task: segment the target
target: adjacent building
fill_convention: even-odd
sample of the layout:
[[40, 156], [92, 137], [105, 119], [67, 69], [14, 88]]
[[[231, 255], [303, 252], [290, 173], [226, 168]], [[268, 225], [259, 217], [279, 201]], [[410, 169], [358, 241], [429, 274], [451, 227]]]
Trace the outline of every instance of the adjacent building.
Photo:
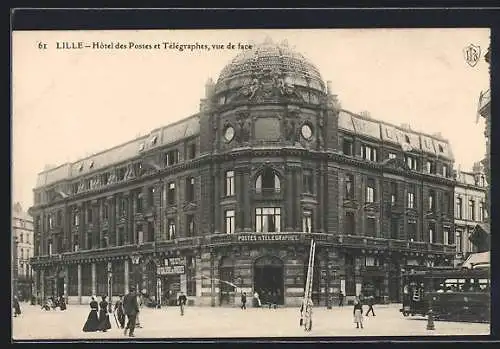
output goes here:
[[454, 264], [459, 265], [464, 262], [471, 253], [484, 252], [490, 249], [485, 239], [474, 239], [474, 233], [479, 229], [487, 230], [489, 235], [488, 215], [486, 207], [486, 195], [489, 189], [485, 174], [481, 163], [476, 163], [471, 172], [457, 171], [455, 191], [455, 226], [457, 257]]
[[216, 83], [209, 80], [197, 114], [152, 131], [147, 135], [89, 157], [40, 173], [34, 193], [35, 255], [32, 262], [36, 272], [35, 284], [40, 297], [63, 293], [71, 302], [84, 303], [94, 294], [123, 294], [132, 284], [152, 298], [164, 300], [182, 290], [193, 304], [218, 306], [238, 303], [240, 291], [251, 293], [257, 290], [264, 302], [272, 296], [280, 304], [295, 306], [300, 304], [306, 277], [310, 239], [316, 240], [316, 263], [313, 286], [313, 301], [323, 305], [341, 291], [350, 299], [361, 292], [374, 294], [380, 302], [400, 301], [401, 272], [413, 266], [452, 265], [455, 254], [453, 211], [454, 186], [452, 150], [447, 140], [440, 136], [414, 131], [408, 126], [397, 126], [344, 110], [316, 67], [301, 54], [282, 44], [267, 41], [237, 56], [222, 70]]
[[13, 206], [12, 223], [12, 233], [13, 251], [12, 255], [13, 289], [14, 293], [21, 299], [30, 299], [32, 288], [32, 272], [30, 264], [30, 260], [34, 255], [34, 242], [33, 221], [26, 211], [24, 211], [20, 203], [15, 203]]

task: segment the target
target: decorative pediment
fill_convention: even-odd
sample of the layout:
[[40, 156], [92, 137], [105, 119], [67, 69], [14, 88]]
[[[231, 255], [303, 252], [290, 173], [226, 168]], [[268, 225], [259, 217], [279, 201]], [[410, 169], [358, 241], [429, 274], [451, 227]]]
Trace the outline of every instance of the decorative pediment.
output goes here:
[[108, 178], [107, 183], [107, 185], [113, 184], [117, 182], [117, 177], [115, 171], [112, 171]]
[[130, 165], [127, 165], [127, 169], [124, 178], [124, 180], [128, 180], [136, 178], [136, 175], [132, 164], [128, 164]]
[[80, 181], [78, 185], [77, 193], [81, 193], [85, 191], [85, 186], [84, 181]]

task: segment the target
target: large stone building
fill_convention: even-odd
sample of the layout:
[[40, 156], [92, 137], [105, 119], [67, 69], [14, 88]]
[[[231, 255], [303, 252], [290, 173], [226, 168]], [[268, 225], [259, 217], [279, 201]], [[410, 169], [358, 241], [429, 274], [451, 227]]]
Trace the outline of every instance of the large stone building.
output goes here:
[[452, 176], [453, 156], [448, 142], [440, 136], [423, 134], [406, 127], [398, 127], [344, 110], [313, 64], [285, 44], [266, 42], [239, 55], [224, 68], [215, 84], [209, 79], [199, 113], [116, 147], [39, 174], [32, 213], [35, 218], [37, 252], [32, 264], [37, 271], [36, 286], [41, 297], [64, 292], [71, 302], [86, 302], [91, 294], [106, 294], [109, 274], [114, 295], [122, 294], [131, 285], [137, 286], [153, 298], [183, 290], [193, 304], [218, 306], [237, 302], [240, 290], [251, 294], [256, 289], [265, 302], [272, 293], [280, 304], [298, 305], [303, 294], [310, 239], [316, 239], [316, 264], [312, 299], [321, 305], [341, 290], [349, 299], [362, 292], [375, 294], [380, 301], [398, 301], [400, 296], [400, 274], [409, 265], [451, 265], [455, 254], [453, 216], [454, 180]]
[[489, 221], [486, 206], [486, 195], [489, 189], [485, 174], [481, 164], [476, 162], [471, 172], [461, 171], [457, 171], [455, 191], [455, 225], [457, 256], [455, 264], [460, 266], [471, 253], [482, 252], [489, 250], [488, 239], [477, 239], [481, 235], [478, 231], [480, 228], [489, 234]]
[[13, 259], [12, 257], [13, 277], [13, 285], [14, 293], [18, 295], [21, 299], [27, 299], [31, 296], [32, 280], [32, 273], [30, 265], [30, 260], [34, 255], [34, 243], [33, 222], [32, 218], [23, 209], [20, 203], [15, 203], [13, 206], [12, 223]]

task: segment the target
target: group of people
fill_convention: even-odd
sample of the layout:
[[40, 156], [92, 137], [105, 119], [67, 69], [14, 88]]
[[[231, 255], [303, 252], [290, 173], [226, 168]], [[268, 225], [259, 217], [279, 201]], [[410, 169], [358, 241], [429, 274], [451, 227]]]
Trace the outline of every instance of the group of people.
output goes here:
[[62, 295], [58, 297], [50, 297], [44, 302], [43, 302], [41, 307], [42, 309], [47, 311], [54, 310], [59, 307], [61, 311], [63, 311], [67, 309], [66, 301], [63, 295]]
[[[136, 327], [142, 327], [139, 320], [140, 304], [139, 296], [136, 292], [134, 287], [131, 287], [129, 292], [124, 296], [120, 296], [114, 306], [113, 315], [115, 318], [116, 323], [119, 328], [124, 329], [124, 336], [135, 337], [134, 332]], [[91, 309], [83, 328], [83, 332], [95, 332], [100, 331], [105, 332], [111, 328], [111, 321], [108, 319], [111, 312], [111, 308], [106, 296], [102, 296], [102, 301], [98, 304], [94, 297], [91, 298], [90, 307]], [[178, 303], [180, 307], [181, 316], [184, 315], [185, 306], [187, 303], [187, 298], [182, 291], [178, 298]]]
[[[262, 301], [258, 291], [256, 289], [253, 295], [253, 307], [262, 307], [263, 303], [269, 307], [270, 310], [272, 308], [276, 309], [281, 295], [279, 288], [276, 292], [272, 292], [268, 290], [261, 290], [262, 295]], [[241, 298], [242, 304], [241, 308], [246, 310], [246, 293], [243, 293]]]

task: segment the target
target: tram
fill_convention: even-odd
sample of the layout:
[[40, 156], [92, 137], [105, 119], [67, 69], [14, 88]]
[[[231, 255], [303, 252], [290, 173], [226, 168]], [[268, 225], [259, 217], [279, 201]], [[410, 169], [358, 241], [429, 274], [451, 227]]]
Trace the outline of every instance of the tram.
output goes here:
[[491, 301], [490, 284], [490, 266], [477, 266], [472, 269], [442, 268], [433, 268], [423, 271], [410, 271], [403, 274], [403, 303], [400, 312], [405, 316], [426, 316], [431, 305], [435, 320], [478, 322], [490, 322], [490, 305]]

